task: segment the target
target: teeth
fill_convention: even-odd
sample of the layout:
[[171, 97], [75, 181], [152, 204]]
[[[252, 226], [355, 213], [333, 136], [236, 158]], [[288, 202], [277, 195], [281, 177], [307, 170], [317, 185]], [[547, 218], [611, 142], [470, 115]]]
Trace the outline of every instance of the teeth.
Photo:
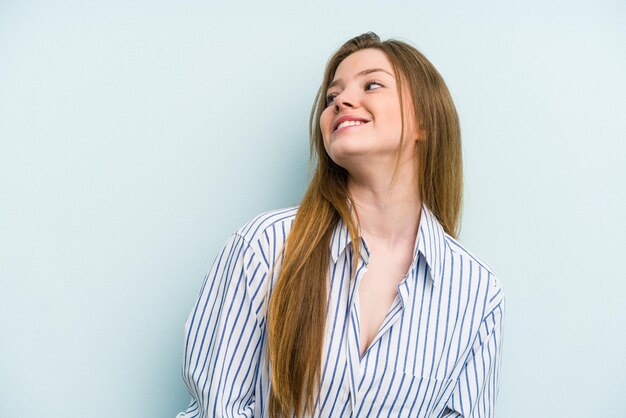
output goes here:
[[337, 126], [337, 130], [347, 126], [355, 126], [363, 124], [367, 122], [359, 121], [352, 120], [350, 121], [345, 121], [341, 123]]

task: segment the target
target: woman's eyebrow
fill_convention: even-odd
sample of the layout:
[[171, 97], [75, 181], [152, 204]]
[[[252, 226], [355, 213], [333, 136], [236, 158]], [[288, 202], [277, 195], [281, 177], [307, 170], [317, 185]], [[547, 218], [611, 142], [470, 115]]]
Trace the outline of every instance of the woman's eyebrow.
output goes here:
[[[371, 73], [378, 72], [384, 72], [388, 74], [393, 77], [395, 77], [390, 72], [384, 69], [380, 68], [373, 68], [371, 69], [367, 69], [360, 72], [356, 74], [356, 76], [361, 77]], [[332, 88], [333, 87], [338, 84], [342, 83], [342, 79], [337, 79], [333, 81], [332, 81], [327, 88], [328, 89]]]

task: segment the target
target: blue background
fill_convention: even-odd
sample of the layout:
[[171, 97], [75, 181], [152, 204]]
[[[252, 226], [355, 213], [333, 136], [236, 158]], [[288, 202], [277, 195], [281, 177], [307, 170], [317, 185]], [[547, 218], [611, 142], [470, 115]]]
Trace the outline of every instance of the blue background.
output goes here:
[[328, 57], [344, 41], [367, 30], [413, 43], [436, 65], [452, 92], [462, 123], [466, 189], [460, 241], [496, 269], [508, 298], [498, 415], [507, 418], [616, 416], [622, 412], [626, 377], [626, 274], [623, 269], [626, 228], [626, 5], [623, 1], [427, 2], [285, 2], [119, 1], [0, 1], [0, 417], [174, 417], [190, 400], [180, 377], [184, 322], [215, 255], [232, 231], [261, 211], [298, 204], [308, 182], [308, 114]]

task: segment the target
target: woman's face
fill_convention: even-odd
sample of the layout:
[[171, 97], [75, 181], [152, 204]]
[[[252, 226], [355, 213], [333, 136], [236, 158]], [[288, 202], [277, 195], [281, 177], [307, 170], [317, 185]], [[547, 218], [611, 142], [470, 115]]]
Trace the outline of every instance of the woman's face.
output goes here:
[[[321, 113], [320, 126], [326, 151], [334, 162], [348, 170], [356, 164], [366, 164], [388, 160], [395, 163], [399, 149], [402, 123], [398, 89], [393, 68], [385, 53], [378, 49], [371, 48], [358, 51], [350, 55], [341, 62], [326, 93], [327, 108]], [[404, 146], [411, 147], [416, 137], [412, 124], [412, 101], [409, 95], [405, 93], [404, 102], [411, 110], [405, 113], [405, 126], [408, 136]]]

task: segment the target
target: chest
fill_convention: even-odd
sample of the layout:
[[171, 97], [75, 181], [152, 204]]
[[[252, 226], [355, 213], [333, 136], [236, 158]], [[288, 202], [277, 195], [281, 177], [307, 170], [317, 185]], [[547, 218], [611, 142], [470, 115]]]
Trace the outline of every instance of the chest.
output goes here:
[[[326, 340], [323, 355], [321, 399], [330, 399], [325, 403], [320, 401], [320, 416], [343, 416], [338, 411], [352, 411], [353, 416], [376, 416], [379, 411], [384, 411], [384, 416], [405, 416], [408, 410], [416, 411], [421, 405], [424, 409], [418, 416], [429, 416], [439, 405], [436, 400], [447, 394], [445, 386], [448, 385], [453, 365], [458, 363], [455, 354], [458, 339], [451, 339], [453, 326], [445, 333], [444, 314], [456, 315], [455, 304], [451, 305], [446, 294], [439, 296], [438, 291], [449, 287], [433, 288], [424, 262], [418, 262], [405, 272], [402, 264], [397, 265], [398, 272], [394, 281], [389, 280], [390, 264], [378, 263], [372, 250], [368, 259], [362, 259], [357, 268], [356, 280], [349, 278], [350, 254], [338, 262], [332, 271]], [[407, 280], [402, 275], [409, 272]]]
[[359, 297], [359, 313], [360, 335], [359, 341], [361, 357], [365, 353], [375, 338], [389, 311], [398, 293], [398, 286], [405, 278], [413, 256], [410, 251], [404, 253], [389, 251], [373, 251], [370, 257], [367, 269], [361, 278], [358, 289]]

